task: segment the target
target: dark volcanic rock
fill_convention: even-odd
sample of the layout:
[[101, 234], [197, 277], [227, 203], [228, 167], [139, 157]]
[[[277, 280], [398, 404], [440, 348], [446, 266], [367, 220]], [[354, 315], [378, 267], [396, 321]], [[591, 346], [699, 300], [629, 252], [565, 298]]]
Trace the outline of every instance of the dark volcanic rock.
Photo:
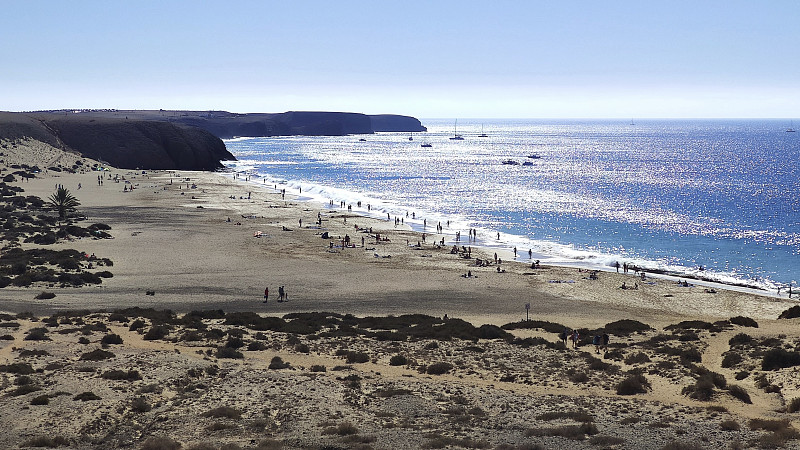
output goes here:
[[77, 114], [65, 112], [56, 113], [41, 112], [37, 113], [0, 113], [0, 138], [13, 140], [27, 138], [37, 140], [62, 149], [75, 151], [86, 157], [99, 160], [120, 168], [204, 170], [214, 170], [222, 167], [220, 161], [234, 159], [221, 140], [205, 130], [178, 124], [155, 120], [129, 119], [123, 115], [113, 115], [104, 111], [108, 118], [97, 114]]
[[419, 120], [413, 117], [407, 116], [384, 114], [386, 115], [372, 115], [370, 116], [373, 131], [378, 132], [422, 132], [427, 131], [426, 127], [422, 126]]
[[121, 119], [93, 119], [85, 120], [71, 117], [62, 119], [46, 120], [48, 127], [52, 129], [64, 144], [88, 157], [103, 161], [113, 166], [121, 168], [205, 170], [214, 170], [222, 167], [220, 161], [234, 159], [221, 140], [205, 130], [165, 122]]

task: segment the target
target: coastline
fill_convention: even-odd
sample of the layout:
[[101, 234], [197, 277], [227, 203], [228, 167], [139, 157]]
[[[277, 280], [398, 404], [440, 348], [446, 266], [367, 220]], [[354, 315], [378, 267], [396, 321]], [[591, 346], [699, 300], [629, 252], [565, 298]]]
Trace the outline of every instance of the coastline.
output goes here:
[[[261, 312], [278, 314], [300, 309], [378, 315], [426, 312], [469, 318], [478, 323], [505, 323], [524, 316], [524, 303], [532, 303], [531, 312], [543, 317], [559, 317], [565, 314], [596, 323], [618, 319], [630, 308], [640, 316], [663, 323], [678, 317], [697, 316], [718, 319], [739, 315], [770, 320], [796, 302], [747, 293], [735, 287], [721, 286], [716, 294], [705, 294], [700, 287], [682, 288], [663, 278], [650, 275], [638, 291], [618, 289], [625, 282], [634, 286], [638, 276], [601, 271], [600, 280], [589, 280], [586, 273], [568, 266], [547, 266], [531, 270], [529, 264], [511, 261], [502, 256], [504, 273], [496, 273], [497, 266], [475, 267], [475, 258], [494, 260], [490, 251], [476, 246], [472, 251], [472, 260], [450, 254], [451, 244], [438, 249], [429, 242], [416, 249], [413, 244], [421, 240], [421, 234], [405, 226], [395, 228], [394, 223], [295, 199], [294, 194], [281, 201], [281, 194], [214, 172], [136, 171], [114, 170], [138, 188], [131, 192], [123, 192], [124, 183], [93, 184], [96, 174], [63, 174], [33, 180], [23, 185], [28, 195], [48, 196], [54, 181], [72, 187], [81, 182], [84, 188], [75, 192], [90, 220], [111, 224], [114, 240], [81, 240], [59, 244], [113, 259], [115, 277], [95, 288], [68, 288], [49, 303], [52, 310], [112, 308], [139, 305], [164, 305], [181, 312], [205, 305], [231, 310], [260, 310], [264, 286], [286, 285], [294, 301], [283, 305], [271, 304]], [[329, 248], [329, 241], [319, 237], [325, 231], [338, 238], [350, 234], [357, 248]], [[21, 308], [28, 290], [21, 289], [3, 303]], [[375, 232], [391, 241], [374, 243]], [[322, 229], [313, 225], [319, 213], [323, 219]], [[460, 276], [471, 271], [477, 276], [469, 280]], [[146, 290], [156, 290], [156, 296], [143, 297]], [[366, 250], [359, 243], [364, 236]], [[0, 295], [9, 296], [8, 287]], [[565, 307], [563, 298], [573, 303]]]
[[[595, 447], [658, 448], [672, 441], [702, 441], [713, 447], [770, 437], [751, 420], [785, 420], [788, 427], [799, 425], [786, 406], [800, 395], [795, 368], [762, 371], [759, 346], [750, 351], [728, 343], [743, 332], [762, 345], [789, 346], [797, 337], [796, 320], [775, 319], [796, 302], [725, 288], [709, 294], [699, 282], [686, 288], [667, 278], [601, 271], [595, 281], [583, 269], [506, 261], [500, 266], [476, 267], [474, 258], [493, 259], [492, 251], [474, 246], [469, 259], [428, 243], [415, 247], [422, 234], [384, 219], [366, 217], [262, 189], [222, 173], [177, 171], [110, 170], [75, 174], [52, 172], [19, 184], [27, 194], [45, 198], [61, 183], [79, 198], [86, 223], [108, 223], [112, 239], [81, 238], [57, 243], [48, 248], [73, 249], [113, 260], [112, 276], [98, 285], [75, 288], [38, 285], [0, 288], [0, 308], [8, 335], [0, 346], [0, 376], [6, 413], [0, 425], [15, 430], [0, 438], [0, 444], [10, 446], [60, 435], [75, 448], [146, 448], [147, 440], [170, 439], [190, 446], [210, 441], [252, 448], [320, 448], [326, 444], [358, 448], [417, 448], [444, 445], [479, 448]], [[433, 322], [432, 330], [451, 325], [454, 333], [485, 325], [505, 325], [526, 320], [526, 302], [534, 328], [512, 329], [504, 340], [492, 336], [501, 332], [489, 326], [482, 335], [452, 339], [448, 336], [400, 339], [393, 337], [392, 318], [411, 313], [403, 321]], [[725, 388], [715, 388], [710, 399], [697, 400], [689, 390], [708, 369], [745, 388], [752, 403], [741, 402]], [[633, 329], [610, 331], [612, 344], [602, 351], [591, 346], [591, 333], [615, 323], [634, 324]], [[562, 345], [552, 328], [581, 329], [587, 342], [576, 348]], [[619, 393], [619, 385], [637, 374], [647, 377], [647, 387], [635, 393]], [[33, 370], [26, 381], [12, 371], [26, 364]], [[276, 303], [278, 286], [286, 286], [289, 302]], [[47, 340], [27, 339], [38, 327], [46, 330]], [[726, 365], [729, 352], [743, 354], [737, 366]], [[356, 247], [339, 247], [340, 239], [349, 234]], [[56, 294], [51, 300], [33, 299], [42, 290]], [[87, 387], [98, 398], [74, 407], [85, 397]], [[720, 422], [736, 423], [736, 430], [720, 432]], [[306, 325], [281, 328], [277, 324], [296, 320]], [[452, 366], [443, 374], [434, 371], [442, 362]], [[18, 385], [24, 382], [34, 386], [17, 395]], [[327, 321], [328, 325], [309, 331], [306, 326]], [[264, 286], [270, 289], [269, 303], [263, 304]], [[408, 359], [399, 366], [391, 359], [399, 355]], [[178, 313], [178, 317], [156, 312], [166, 308]], [[639, 289], [619, 289], [622, 282]]]

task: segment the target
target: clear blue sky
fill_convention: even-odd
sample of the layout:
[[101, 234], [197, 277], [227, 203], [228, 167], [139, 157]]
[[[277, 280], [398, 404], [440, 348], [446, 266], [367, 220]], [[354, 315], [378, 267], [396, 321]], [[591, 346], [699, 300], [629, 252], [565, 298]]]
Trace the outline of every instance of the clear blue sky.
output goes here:
[[628, 118], [715, 117], [790, 118], [800, 116], [800, 2], [794, 0], [758, 1], [559, 1], [327, 1], [49, 1], [1, 0], [0, 30], [0, 111], [76, 108], [163, 109], [221, 109], [238, 112], [279, 112], [289, 110], [324, 110], [407, 114], [423, 118], [532, 118], [591, 117]]

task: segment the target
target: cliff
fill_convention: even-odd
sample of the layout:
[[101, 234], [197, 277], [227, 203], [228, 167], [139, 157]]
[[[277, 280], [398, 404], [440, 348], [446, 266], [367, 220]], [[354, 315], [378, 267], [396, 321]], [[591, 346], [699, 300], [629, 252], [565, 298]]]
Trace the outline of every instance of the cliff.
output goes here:
[[237, 137], [287, 136], [292, 135], [336, 136], [352, 134], [370, 134], [376, 132], [422, 132], [427, 131], [417, 118], [397, 115], [367, 115], [359, 113], [307, 111], [293, 111], [281, 113], [252, 113], [244, 114], [221, 111], [110, 110], [61, 110], [29, 113], [0, 113], [0, 139], [12, 140], [27, 137], [123, 168], [203, 170], [214, 170], [222, 167], [220, 161], [235, 159], [226, 149], [221, 139]]
[[[368, 134], [385, 131], [402, 132], [423, 132], [427, 130], [418, 119], [407, 116], [385, 114], [372, 116], [359, 113], [308, 111], [292, 111], [281, 113], [233, 113], [225, 111], [178, 111], [156, 110], [114, 110], [110, 111], [84, 111], [77, 115], [96, 119], [109, 118], [126, 118], [133, 120], [165, 121], [171, 123], [190, 126], [203, 129], [222, 139], [239, 137], [288, 136], [293, 135], [338, 136], [353, 134]], [[71, 116], [76, 114], [66, 113]]]
[[202, 129], [160, 121], [129, 119], [117, 117], [94, 118], [80, 114], [32, 113], [1, 113], [0, 118], [0, 139], [12, 140], [26, 138], [37, 140], [66, 150], [70, 150], [87, 157], [103, 161], [113, 166], [122, 168], [202, 170], [214, 170], [222, 167], [220, 160], [236, 159], [227, 150], [223, 142], [212, 134]]

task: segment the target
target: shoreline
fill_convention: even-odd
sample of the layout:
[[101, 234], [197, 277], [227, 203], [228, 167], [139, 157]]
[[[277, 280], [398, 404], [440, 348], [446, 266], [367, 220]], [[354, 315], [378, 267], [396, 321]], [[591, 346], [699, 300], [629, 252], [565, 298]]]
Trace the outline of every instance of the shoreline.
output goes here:
[[[596, 281], [583, 269], [545, 265], [534, 269], [520, 262], [475, 266], [475, 257], [490, 259], [492, 251], [473, 247], [470, 259], [427, 243], [409, 247], [422, 236], [405, 226], [287, 197], [211, 172], [109, 170], [79, 174], [51, 172], [18, 184], [27, 194], [46, 198], [58, 183], [67, 187], [81, 202], [82, 225], [108, 223], [112, 239], [77, 238], [46, 246], [23, 243], [22, 248], [74, 249], [113, 261], [112, 276], [95, 285], [72, 288], [42, 285], [0, 288], [0, 311], [35, 314], [3, 315], [0, 348], [0, 390], [3, 407], [1, 445], [9, 448], [58, 438], [72, 448], [141, 448], [148, 442], [182, 442], [186, 448], [307, 448], [339, 447], [373, 449], [461, 447], [517, 449], [536, 448], [659, 448], [677, 440], [724, 448], [733, 443], [795, 439], [754, 425], [769, 420], [791, 430], [800, 424], [790, 407], [800, 395], [797, 367], [763, 368], [764, 352], [796, 348], [797, 320], [775, 319], [796, 302], [727, 289], [708, 294], [700, 285], [683, 287], [665, 278], [599, 271]], [[580, 346], [564, 345], [557, 336], [562, 327], [581, 331]], [[730, 382], [698, 393], [705, 373]], [[607, 348], [595, 348], [591, 339], [604, 331], [611, 335]], [[277, 287], [285, 285], [290, 301], [276, 303]], [[42, 290], [56, 294], [49, 300], [33, 299]], [[348, 233], [356, 248], [339, 245]], [[623, 389], [629, 381], [641, 383], [633, 392]], [[263, 304], [264, 286], [269, 286], [269, 303]], [[619, 289], [622, 282], [639, 289]], [[741, 359], [730, 366], [731, 354]]]
[[[494, 261], [489, 250], [473, 247], [472, 260], [450, 254], [451, 242], [439, 249], [428, 243], [419, 248], [405, 245], [422, 239], [420, 234], [407, 226], [395, 228], [394, 223], [310, 202], [300, 202], [290, 194], [285, 202], [268, 187], [258, 191], [249, 183], [215, 172], [126, 171], [113, 169], [138, 188], [132, 192], [122, 192], [123, 184], [91, 185], [95, 174], [61, 174], [23, 184], [27, 195], [48, 196], [54, 179], [70, 187], [83, 180], [84, 188], [77, 192], [90, 219], [110, 223], [114, 239], [105, 241], [81, 240], [56, 245], [65, 248], [73, 248], [113, 259], [115, 276], [97, 287], [56, 289], [57, 297], [49, 302], [29, 304], [32, 290], [8, 287], [0, 291], [0, 303], [20, 312], [24, 305], [55, 310], [96, 308], [109, 310], [134, 305], [163, 305], [182, 312], [207, 306], [228, 311], [253, 310], [270, 314], [311, 310], [380, 315], [427, 311], [440, 316], [470, 317], [476, 323], [507, 323], [525, 316], [524, 303], [532, 303], [536, 315], [554, 318], [571, 313], [576, 321], [597, 324], [629, 314], [664, 323], [676, 318], [697, 316], [723, 318], [739, 315], [770, 320], [796, 302], [752, 293], [726, 285], [716, 294], [706, 294], [698, 288], [678, 288], [666, 279], [650, 275], [640, 291], [618, 289], [623, 282], [635, 285], [637, 276], [600, 271], [600, 281], [588, 281], [588, 274], [567, 266], [544, 266], [540, 270], [505, 258], [501, 268], [507, 273], [496, 273], [497, 266], [475, 267], [475, 257]], [[283, 283], [298, 301], [281, 304], [270, 303], [264, 310], [258, 301], [266, 284], [273, 293]], [[329, 240], [319, 239], [324, 230], [336, 238], [351, 234], [358, 248], [329, 248]], [[374, 243], [374, 235], [363, 232], [371, 227], [391, 241]], [[323, 230], [309, 226], [319, 214], [324, 218]], [[477, 276], [469, 280], [460, 276], [470, 271]], [[359, 246], [362, 235], [365, 239], [367, 251]], [[144, 296], [146, 290], [155, 290], [156, 296]], [[200, 261], [211, 262], [210, 272]], [[113, 294], [115, 301], [102, 300]], [[148, 234], [153, 241], [141, 241]], [[301, 217], [305, 226], [297, 228]]]
[[[556, 249], [548, 254], [546, 250], [534, 251], [530, 261], [541, 260], [543, 264], [614, 272], [614, 261], [642, 267], [650, 274], [668, 276], [697, 281], [701, 284], [716, 288], [727, 286], [750, 293], [758, 293], [777, 298], [787, 298], [786, 293], [790, 284], [769, 279], [745, 279], [737, 276], [732, 272], [722, 272], [705, 271], [701, 268], [686, 266], [676, 266], [654, 260], [645, 260], [609, 254], [594, 254], [587, 251], [575, 250], [570, 245], [549, 241], [538, 241], [533, 238], [500, 231], [501, 239], [494, 240], [497, 230], [473, 226], [468, 218], [456, 216], [454, 223], [461, 225], [461, 232], [465, 234], [468, 228], [481, 232], [476, 244], [482, 244], [489, 252], [496, 252], [505, 260], [512, 260], [514, 246], [518, 247], [520, 256], [518, 262], [524, 261], [529, 247], [552, 247]], [[236, 169], [236, 160], [225, 164], [224, 172], [253, 176], [257, 179], [269, 179], [269, 185], [278, 184], [278, 189], [285, 189], [297, 195], [298, 188], [303, 191], [302, 200], [315, 201], [323, 205], [331, 199], [338, 202], [336, 191], [343, 191], [341, 196], [348, 203], [352, 203], [353, 212], [381, 220], [374, 211], [377, 209], [392, 216], [402, 217], [403, 213], [415, 210], [386, 200], [376, 199], [355, 191], [349, 191], [327, 185], [304, 183], [299, 180], [289, 180], [268, 174], [257, 174], [245, 164], [243, 169]], [[434, 225], [438, 219], [443, 222], [449, 219], [447, 214], [428, 211], [419, 211], [419, 220], [414, 221], [410, 217], [406, 217], [413, 230], [419, 233], [428, 232], [423, 228], [421, 218], [428, 215]], [[355, 208], [358, 200], [365, 202], [372, 201], [380, 205], [370, 213], [365, 207]], [[796, 294], [800, 299], [800, 286], [795, 286]], [[259, 183], [250, 181], [255, 186], [265, 186]], [[308, 187], [314, 194], [305, 194]], [[428, 226], [426, 230], [434, 230], [434, 226]], [[455, 230], [445, 234], [451, 237]], [[462, 235], [461, 245], [465, 242]]]
[[[485, 256], [494, 252], [506, 263], [519, 265], [524, 268], [540, 258], [558, 259], [555, 257], [533, 252], [533, 256], [526, 261], [521, 250], [519, 258], [513, 256], [513, 246], [506, 243], [508, 237], [521, 239], [525, 237], [500, 233], [503, 239], [494, 244], [488, 239], [478, 237], [465, 241], [455, 241], [456, 231], [448, 227], [440, 233], [430, 233], [430, 227], [425, 228], [421, 219], [405, 217], [408, 222], [400, 225], [400, 229], [415, 233], [419, 236], [445, 237], [445, 246], [464, 245], [470, 246]], [[645, 269], [648, 277], [678, 282], [690, 281], [694, 284], [712, 289], [721, 289], [778, 299], [795, 300], [800, 304], [800, 287], [789, 296], [786, 288], [776, 291], [742, 282], [730, 282], [720, 281], [711, 276], [703, 276], [695, 273], [681, 272], [665, 269], [651, 269]], [[343, 208], [335, 205], [337, 199], [331, 199], [332, 204], [325, 204], [322, 199], [288, 191], [292, 186], [286, 183], [282, 183], [270, 175], [259, 174], [256, 178], [273, 179], [269, 185], [261, 184], [256, 181], [244, 181], [231, 177], [244, 185], [266, 190], [273, 194], [280, 195], [282, 188], [292, 201], [314, 204], [316, 209], [343, 212]], [[617, 270], [612, 266], [581, 261], [576, 259], [575, 261], [546, 261], [541, 265], [621, 274], [622, 266]], [[371, 212], [360, 206], [351, 205], [354, 209], [346, 211], [348, 214], [373, 220], [392, 222], [392, 219], [383, 219], [375, 212]], [[217, 173], [224, 175], [254, 176], [250, 171], [237, 171], [227, 166]], [[485, 233], [495, 231], [480, 229]], [[387, 209], [381, 209], [381, 213], [387, 213]], [[634, 275], [638, 275], [639, 269]]]

